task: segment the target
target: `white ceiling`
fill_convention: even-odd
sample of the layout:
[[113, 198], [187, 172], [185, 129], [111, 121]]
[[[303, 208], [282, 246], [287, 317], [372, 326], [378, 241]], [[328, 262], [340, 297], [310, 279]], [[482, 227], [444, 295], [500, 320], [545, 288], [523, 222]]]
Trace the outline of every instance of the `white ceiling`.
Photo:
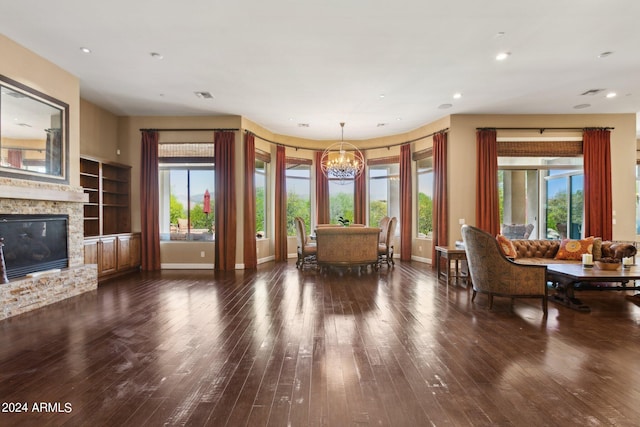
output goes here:
[[[105, 1], [69, 0], [0, 0], [0, 28], [3, 34], [80, 78], [82, 97], [118, 115], [241, 115], [278, 134], [315, 139], [339, 139], [339, 122], [345, 121], [345, 139], [357, 140], [406, 132], [450, 114], [561, 114], [636, 113], [640, 111], [640, 3], [636, 0], [541, 0], [528, 2], [513, 0], [339, 0], [184, 0], [115, 0]], [[503, 49], [512, 53], [506, 61], [496, 62], [495, 55]], [[199, 99], [195, 91], [209, 91], [215, 99]], [[580, 95], [590, 89], [606, 89], [595, 95]], [[162, 60], [151, 58], [151, 51], [164, 55]], [[604, 97], [609, 90], [618, 93], [614, 99]], [[82, 54], [81, 46], [91, 48], [92, 54]], [[614, 52], [604, 59], [597, 56], [603, 52]], [[463, 93], [462, 99], [452, 99], [455, 92]], [[575, 109], [578, 104], [590, 104], [589, 108]], [[439, 106], [453, 104], [446, 110]]]

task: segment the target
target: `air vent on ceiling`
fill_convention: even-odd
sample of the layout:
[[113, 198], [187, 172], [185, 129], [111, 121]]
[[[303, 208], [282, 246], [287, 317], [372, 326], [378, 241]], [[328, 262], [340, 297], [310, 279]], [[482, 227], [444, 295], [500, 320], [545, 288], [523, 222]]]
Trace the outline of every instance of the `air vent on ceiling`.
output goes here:
[[587, 95], [592, 96], [604, 91], [606, 89], [591, 89], [582, 93], [581, 96], [585, 96]]
[[205, 91], [198, 91], [194, 92], [197, 97], [203, 99], [213, 99], [213, 95], [209, 92]]
[[301, 127], [306, 128], [310, 127], [309, 123], [298, 123], [298, 127]]

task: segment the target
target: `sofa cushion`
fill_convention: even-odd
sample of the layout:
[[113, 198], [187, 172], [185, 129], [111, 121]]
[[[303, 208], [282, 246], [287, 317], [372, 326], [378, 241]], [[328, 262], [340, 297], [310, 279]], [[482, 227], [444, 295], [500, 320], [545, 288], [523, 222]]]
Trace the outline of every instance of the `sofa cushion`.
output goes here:
[[567, 260], [581, 260], [583, 254], [592, 254], [593, 249], [594, 237], [589, 237], [581, 240], [567, 239], [563, 239], [561, 242], [557, 253], [554, 259]]
[[517, 253], [515, 247], [509, 238], [499, 233], [496, 237], [497, 241], [502, 252], [506, 257], [514, 259], [517, 257]]

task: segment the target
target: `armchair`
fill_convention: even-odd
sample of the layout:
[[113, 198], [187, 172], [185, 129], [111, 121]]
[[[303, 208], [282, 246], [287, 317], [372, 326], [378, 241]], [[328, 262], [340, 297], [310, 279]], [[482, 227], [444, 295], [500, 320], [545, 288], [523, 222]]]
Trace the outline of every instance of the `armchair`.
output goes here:
[[546, 265], [526, 265], [518, 264], [506, 258], [500, 249], [496, 239], [484, 231], [472, 226], [465, 225], [461, 228], [473, 290], [472, 301], [474, 300], [477, 292], [488, 294], [489, 308], [491, 310], [494, 296], [510, 297], [513, 304], [514, 298], [541, 298], [543, 313], [547, 316], [547, 292]]

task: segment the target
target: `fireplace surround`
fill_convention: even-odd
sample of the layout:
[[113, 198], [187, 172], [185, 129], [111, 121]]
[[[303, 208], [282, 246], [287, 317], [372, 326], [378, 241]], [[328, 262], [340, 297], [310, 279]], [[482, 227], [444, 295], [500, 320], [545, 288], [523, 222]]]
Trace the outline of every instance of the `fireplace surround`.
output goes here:
[[93, 264], [84, 264], [83, 205], [87, 199], [82, 188], [73, 186], [7, 178], [0, 177], [0, 215], [10, 215], [67, 217], [67, 236], [66, 240], [67, 254], [67, 266], [45, 274], [12, 278], [7, 284], [0, 284], [0, 320], [26, 312], [79, 294], [97, 289], [97, 266]]

